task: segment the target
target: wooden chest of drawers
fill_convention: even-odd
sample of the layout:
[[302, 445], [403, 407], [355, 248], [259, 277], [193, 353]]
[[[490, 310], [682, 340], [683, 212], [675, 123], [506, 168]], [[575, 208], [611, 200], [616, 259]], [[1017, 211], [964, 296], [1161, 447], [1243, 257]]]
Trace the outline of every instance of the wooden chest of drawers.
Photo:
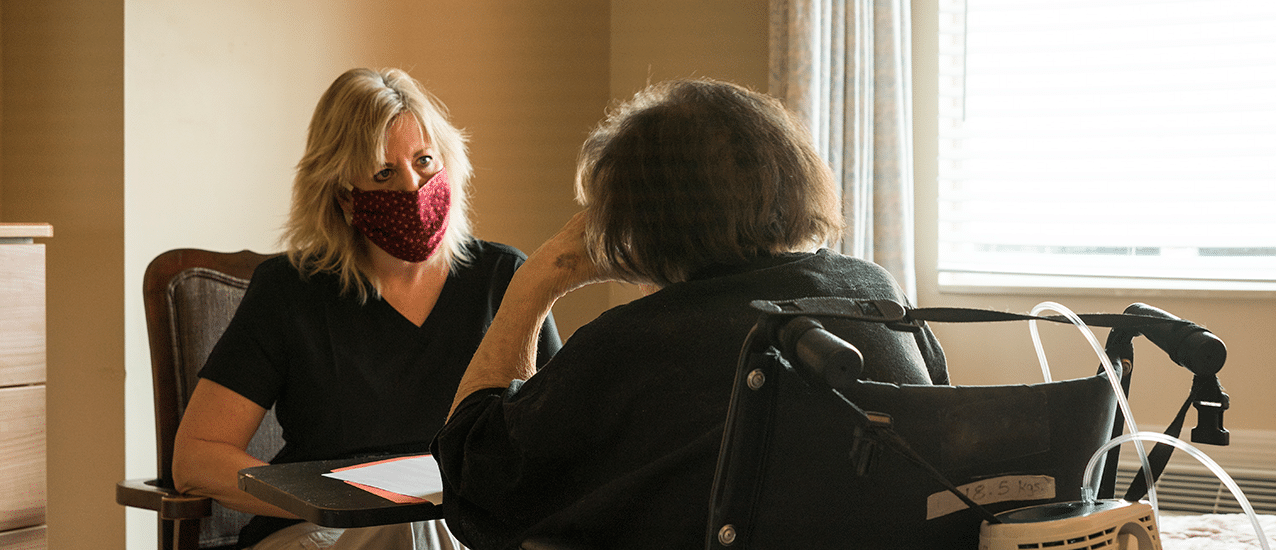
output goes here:
[[46, 369], [45, 308], [45, 245], [32, 242], [34, 238], [52, 236], [52, 227], [42, 224], [0, 224], [0, 550], [45, 549], [46, 455], [45, 392]]

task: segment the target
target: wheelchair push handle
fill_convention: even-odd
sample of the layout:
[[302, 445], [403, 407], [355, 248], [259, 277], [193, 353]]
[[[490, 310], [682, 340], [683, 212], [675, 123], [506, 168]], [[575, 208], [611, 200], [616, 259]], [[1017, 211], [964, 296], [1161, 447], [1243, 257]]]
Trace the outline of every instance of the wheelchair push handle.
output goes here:
[[809, 316], [800, 316], [787, 320], [777, 331], [778, 341], [785, 351], [793, 353], [798, 360], [798, 367], [806, 370], [808, 376], [825, 383], [834, 388], [843, 388], [858, 379], [863, 369], [863, 356], [858, 349], [841, 338], [826, 330], [820, 322]]
[[1172, 361], [1199, 375], [1214, 375], [1221, 369], [1226, 359], [1226, 347], [1223, 341], [1203, 327], [1181, 319], [1163, 310], [1141, 303], [1134, 303], [1125, 309], [1124, 313], [1152, 317], [1156, 317], [1179, 322], [1175, 323], [1153, 324], [1137, 328], [1138, 332], [1156, 345], [1168, 355]]
[[[1130, 339], [1141, 334], [1167, 354], [1173, 362], [1191, 371], [1194, 375], [1189, 401], [1197, 412], [1197, 426], [1190, 431], [1192, 442], [1226, 446], [1230, 441], [1229, 433], [1223, 426], [1224, 413], [1230, 406], [1230, 399], [1216, 377], [1226, 360], [1226, 347], [1223, 341], [1203, 327], [1175, 316], [1163, 310], [1141, 303], [1135, 303], [1124, 309], [1126, 314], [1165, 319], [1172, 322], [1147, 324], [1113, 331], [1109, 336], [1108, 347], [1110, 357], [1115, 351], [1118, 356], [1131, 357]], [[1113, 435], [1120, 435], [1119, 420]], [[1121, 382], [1128, 391], [1128, 377]], [[1181, 417], [1174, 423], [1181, 424]]]

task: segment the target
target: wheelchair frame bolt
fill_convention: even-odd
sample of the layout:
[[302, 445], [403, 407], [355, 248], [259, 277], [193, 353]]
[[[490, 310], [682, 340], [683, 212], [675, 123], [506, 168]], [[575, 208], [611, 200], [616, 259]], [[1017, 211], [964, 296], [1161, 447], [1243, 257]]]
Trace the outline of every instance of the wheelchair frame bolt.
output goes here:
[[725, 524], [719, 531], [717, 537], [720, 543], [725, 546], [730, 546], [735, 542], [736, 536], [736, 532], [732, 524]]
[[755, 369], [748, 374], [747, 381], [748, 387], [755, 391], [761, 388], [765, 383], [766, 376], [761, 369]]

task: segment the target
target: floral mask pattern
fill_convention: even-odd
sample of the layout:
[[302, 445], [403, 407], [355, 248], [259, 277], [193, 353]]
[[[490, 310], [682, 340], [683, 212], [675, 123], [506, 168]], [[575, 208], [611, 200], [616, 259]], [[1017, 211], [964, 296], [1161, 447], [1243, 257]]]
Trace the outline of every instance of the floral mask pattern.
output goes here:
[[360, 231], [373, 243], [396, 258], [409, 262], [420, 262], [429, 258], [438, 247], [446, 230], [451, 200], [451, 190], [446, 170], [440, 170], [416, 191], [379, 190], [365, 191], [356, 188], [352, 190], [352, 225]]

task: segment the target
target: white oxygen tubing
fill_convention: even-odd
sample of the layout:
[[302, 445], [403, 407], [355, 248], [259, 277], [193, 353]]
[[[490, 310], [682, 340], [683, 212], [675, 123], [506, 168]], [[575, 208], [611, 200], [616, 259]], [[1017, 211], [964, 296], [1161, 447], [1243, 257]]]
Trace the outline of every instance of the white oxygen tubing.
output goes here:
[[[1031, 336], [1043, 375], [1044, 382], [1049, 383], [1053, 381], [1038, 329], [1037, 320], [1034, 319], [1029, 321], [1029, 327]], [[1056, 307], [1062, 308], [1063, 306], [1050, 302], [1042, 302], [1033, 308], [1029, 314], [1036, 316], [1045, 310], [1059, 311]], [[1078, 324], [1079, 319], [1073, 321], [1074, 325]], [[1077, 327], [1081, 328], [1082, 324]], [[1073, 320], [1070, 316], [1069, 320]]]
[[[1234, 480], [1210, 457], [1189, 443], [1165, 434], [1154, 432], [1136, 432], [1114, 438], [1100, 447], [1089, 460], [1083, 477], [1082, 498], [1084, 503], [1093, 504], [1096, 500], [1098, 480], [1093, 474], [1097, 467], [1099, 458], [1114, 446], [1129, 441], [1153, 440], [1171, 445], [1184, 450], [1212, 471], [1229, 489], [1247, 515], [1264, 550], [1270, 550], [1270, 546], [1256, 514], [1250, 503]], [[1148, 488], [1150, 492], [1153, 484], [1149, 478]], [[1154, 513], [1157, 506], [1154, 502]]]
[[[1047, 301], [1039, 304], [1031, 310], [1031, 315], [1036, 316], [1046, 310], [1052, 310], [1062, 315], [1074, 324], [1091, 345], [1098, 356], [1107, 376], [1130, 433], [1140, 433], [1120, 384], [1120, 377], [1116, 374], [1109, 358], [1093, 334], [1079, 317], [1068, 308], [1060, 304]], [[1046, 382], [1051, 382], [1051, 377], [1035, 321], [1030, 319], [1030, 329], [1035, 347]], [[1135, 438], [1134, 442], [1138, 456], [1147, 479], [1151, 479], [1152, 469], [1148, 460], [1146, 451], [1141, 440]], [[1155, 519], [1159, 520], [1157, 498], [1154, 485], [1150, 481], [1147, 485], [1149, 502], [1153, 508]]]

